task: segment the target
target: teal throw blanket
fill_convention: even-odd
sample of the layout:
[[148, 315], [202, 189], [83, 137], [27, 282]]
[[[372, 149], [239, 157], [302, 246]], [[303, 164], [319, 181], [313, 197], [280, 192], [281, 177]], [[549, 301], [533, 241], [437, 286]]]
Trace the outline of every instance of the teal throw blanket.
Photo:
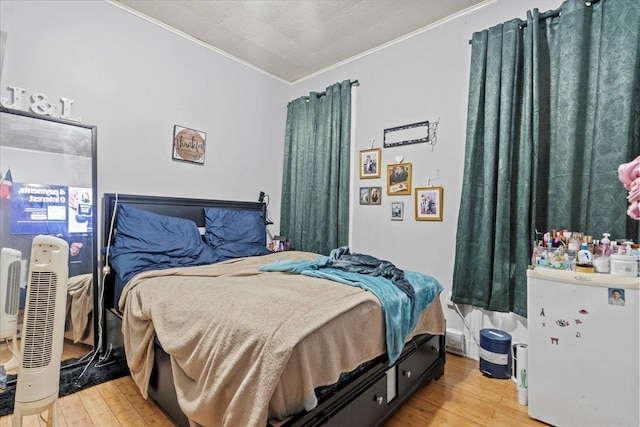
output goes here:
[[415, 293], [414, 298], [410, 299], [406, 294], [389, 280], [381, 276], [373, 276], [336, 269], [331, 267], [331, 259], [326, 256], [319, 256], [314, 260], [290, 261], [276, 261], [259, 267], [259, 271], [286, 272], [327, 279], [351, 286], [359, 287], [373, 293], [379, 300], [382, 306], [386, 327], [386, 337], [387, 351], [390, 364], [394, 363], [402, 351], [408, 335], [413, 331], [422, 312], [427, 309], [438, 293], [443, 289], [441, 284], [431, 276], [416, 272], [404, 270], [405, 277], [413, 286]]

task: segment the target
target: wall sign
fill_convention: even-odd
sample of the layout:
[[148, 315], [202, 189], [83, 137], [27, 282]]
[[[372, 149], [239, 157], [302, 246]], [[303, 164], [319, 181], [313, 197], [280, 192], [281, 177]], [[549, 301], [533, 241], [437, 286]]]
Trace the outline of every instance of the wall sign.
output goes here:
[[206, 144], [206, 133], [201, 131], [174, 125], [173, 150], [172, 159], [177, 160], [200, 164], [204, 164]]
[[384, 129], [384, 138], [383, 145], [385, 148], [418, 143], [429, 142], [430, 138], [429, 128], [430, 124], [429, 121], [424, 121], [407, 125]]
[[[48, 96], [41, 92], [34, 92], [31, 96], [31, 102], [29, 110], [37, 114], [52, 117], [58, 117], [55, 113], [58, 104], [50, 103]], [[0, 98], [0, 103], [3, 107], [18, 110], [23, 110], [22, 97], [26, 90], [16, 86], [8, 86], [7, 88], [11, 94], [9, 99], [4, 97]], [[76, 122], [81, 122], [81, 116], [72, 117], [71, 110], [74, 101], [61, 96], [60, 101], [62, 105], [62, 111], [59, 117], [63, 119]]]
[[384, 136], [383, 147], [385, 148], [420, 143], [427, 143], [431, 146], [433, 150], [437, 142], [437, 130], [440, 119], [439, 117], [437, 122], [426, 121], [390, 128], [384, 130]]

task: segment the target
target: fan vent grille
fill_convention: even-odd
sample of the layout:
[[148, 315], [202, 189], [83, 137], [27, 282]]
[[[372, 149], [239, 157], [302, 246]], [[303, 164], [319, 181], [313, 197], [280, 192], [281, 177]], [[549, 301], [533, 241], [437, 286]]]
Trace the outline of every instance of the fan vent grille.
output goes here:
[[19, 307], [19, 286], [21, 263], [19, 260], [10, 263], [7, 272], [7, 286], [5, 302], [3, 309], [6, 314], [11, 315], [17, 315]]
[[56, 294], [58, 278], [54, 272], [48, 271], [32, 271], [31, 276], [29, 294], [29, 312], [25, 320], [25, 325], [23, 333], [24, 345], [24, 353], [22, 357], [22, 368], [30, 368], [37, 369], [45, 367], [50, 363], [52, 354], [52, 344], [53, 336]]

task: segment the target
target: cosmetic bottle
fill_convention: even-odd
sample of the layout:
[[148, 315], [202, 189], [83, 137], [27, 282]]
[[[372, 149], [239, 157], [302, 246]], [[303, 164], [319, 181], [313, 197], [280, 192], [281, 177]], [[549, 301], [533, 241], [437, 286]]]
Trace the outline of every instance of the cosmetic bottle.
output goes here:
[[583, 243], [581, 247], [580, 251], [578, 251], [577, 260], [578, 264], [592, 264], [592, 255], [588, 248], [588, 244], [587, 243]]
[[592, 253], [589, 251], [587, 243], [583, 243], [580, 251], [578, 251], [577, 257], [577, 261], [576, 270], [581, 272], [590, 273], [594, 272], [593, 261]]
[[593, 265], [596, 272], [601, 273], [610, 273], [610, 257], [611, 253], [610, 238], [609, 240], [610, 234], [608, 233], [603, 233], [603, 236], [598, 245], [593, 258]]
[[572, 233], [571, 237], [570, 237], [568, 246], [568, 250], [573, 252], [574, 254], [577, 253], [580, 248], [580, 238], [578, 233]]

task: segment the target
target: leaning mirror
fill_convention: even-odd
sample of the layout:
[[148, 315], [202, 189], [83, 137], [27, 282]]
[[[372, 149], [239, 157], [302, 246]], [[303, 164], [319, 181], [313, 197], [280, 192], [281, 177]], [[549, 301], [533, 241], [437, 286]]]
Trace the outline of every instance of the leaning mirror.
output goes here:
[[82, 358], [93, 350], [97, 333], [93, 314], [97, 312], [94, 297], [97, 293], [96, 244], [94, 229], [96, 222], [96, 127], [0, 107], [0, 259], [0, 360], [9, 374], [17, 373], [20, 357], [20, 343], [32, 239], [38, 234], [52, 235], [65, 239], [69, 244], [69, 278], [67, 282], [67, 297], [63, 355], [63, 367], [81, 363]]

